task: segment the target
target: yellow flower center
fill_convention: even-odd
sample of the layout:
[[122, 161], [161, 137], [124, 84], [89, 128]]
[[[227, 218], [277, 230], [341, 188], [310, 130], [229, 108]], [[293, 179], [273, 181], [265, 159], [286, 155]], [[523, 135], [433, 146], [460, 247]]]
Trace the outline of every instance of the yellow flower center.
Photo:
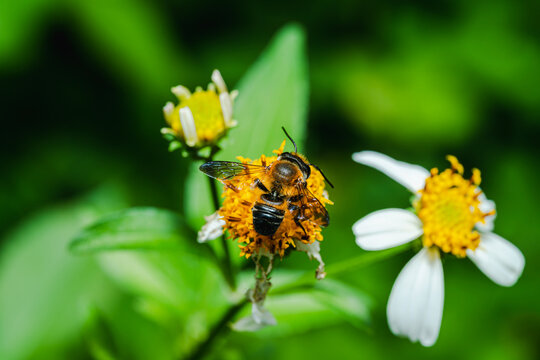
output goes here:
[[215, 91], [208, 90], [206, 91], [197, 91], [191, 96], [180, 103], [180, 107], [188, 106], [190, 109], [193, 115], [198, 137], [204, 142], [211, 142], [222, 135], [226, 129], [219, 98]]
[[[273, 237], [261, 235], [256, 232], [253, 225], [252, 206], [261, 196], [261, 190], [250, 186], [260, 174], [239, 177], [232, 181], [229, 186], [225, 186], [223, 195], [224, 200], [219, 213], [226, 221], [226, 227], [231, 238], [239, 240], [241, 251], [241, 256], [248, 258], [253, 254], [265, 253], [284, 255], [285, 250], [291, 246], [295, 247], [294, 240], [300, 240], [307, 244], [312, 243], [317, 240], [322, 242], [321, 228], [313, 222], [305, 220], [301, 223], [306, 233], [295, 223], [292, 215], [288, 212]], [[325, 185], [323, 176], [316, 169], [312, 168], [311, 174], [307, 181], [307, 187], [316, 198], [325, 206], [332, 203], [326, 196], [324, 189]], [[277, 156], [267, 157], [263, 155], [258, 159], [252, 160], [238, 156], [239, 161], [247, 164], [268, 165], [277, 160]], [[273, 152], [279, 156], [283, 151], [285, 144], [284, 140], [279, 149]]]
[[480, 202], [478, 198], [482, 191], [477, 187], [481, 181], [479, 169], [474, 169], [471, 179], [467, 180], [463, 178], [463, 167], [454, 156], [447, 156], [448, 160], [451, 164], [451, 168], [440, 173], [436, 167], [431, 170], [431, 176], [426, 179], [425, 187], [421, 192], [421, 197], [415, 204], [419, 217], [422, 221], [424, 230], [423, 243], [425, 247], [436, 246], [446, 253], [451, 253], [459, 257], [465, 257], [467, 249], [476, 250], [480, 240], [480, 235], [474, 228], [478, 222], [484, 223], [484, 218], [489, 215], [493, 216], [494, 212], [484, 213], [479, 209]]
[[218, 95], [214, 89], [203, 90], [199, 89], [190, 96], [182, 99], [180, 103], [175, 107], [173, 112], [168, 116], [166, 116], [166, 120], [171, 127], [176, 136], [180, 138], [184, 138], [184, 134], [179, 116], [179, 109], [187, 106], [190, 110], [193, 116], [196, 132], [199, 140], [198, 145], [201, 146], [214, 143], [225, 134], [227, 128], [223, 116], [221, 105]]

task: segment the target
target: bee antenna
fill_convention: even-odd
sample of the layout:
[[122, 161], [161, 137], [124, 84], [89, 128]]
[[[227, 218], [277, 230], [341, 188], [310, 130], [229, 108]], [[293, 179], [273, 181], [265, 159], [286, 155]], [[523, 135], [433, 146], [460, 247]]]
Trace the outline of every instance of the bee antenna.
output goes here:
[[297, 146], [295, 142], [289, 135], [283, 126], [282, 125], [282, 130], [283, 130], [285, 134], [292, 143], [294, 146], [296, 154], [297, 152]]
[[311, 164], [308, 165], [312, 166], [320, 172], [324, 179], [330, 186], [331, 188], [335, 188], [334, 187], [333, 185], [325, 175], [323, 172], [317, 165], [309, 163]]

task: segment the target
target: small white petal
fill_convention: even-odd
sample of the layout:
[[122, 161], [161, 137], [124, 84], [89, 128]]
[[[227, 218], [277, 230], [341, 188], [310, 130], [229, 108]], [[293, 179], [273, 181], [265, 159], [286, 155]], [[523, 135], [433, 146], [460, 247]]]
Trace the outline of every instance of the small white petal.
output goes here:
[[277, 322], [273, 315], [265, 308], [264, 307], [262, 302], [257, 302], [252, 304], [252, 312], [253, 318], [256, 323], [267, 325], [275, 325]]
[[223, 235], [224, 231], [224, 227], [226, 223], [223, 219], [223, 217], [217, 212], [209, 216], [205, 217], [206, 222], [198, 233], [198, 237], [197, 239], [199, 243], [204, 243], [215, 239]]
[[193, 115], [190, 109], [187, 106], [179, 109], [179, 115], [182, 128], [185, 138], [187, 146], [195, 146], [198, 141], [198, 136], [196, 130], [194, 119]]
[[425, 181], [430, 175], [429, 171], [418, 165], [411, 164], [404, 162], [398, 161], [386, 155], [372, 151], [361, 151], [353, 154], [353, 160], [357, 162], [374, 168], [382, 172], [414, 193], [417, 192], [425, 187]]
[[[482, 193], [477, 197], [480, 201], [479, 208], [483, 213], [488, 213], [491, 211], [497, 209], [494, 201], [488, 199], [484, 193]], [[484, 232], [489, 232], [493, 230], [494, 226], [494, 221], [496, 217], [496, 214], [484, 217], [485, 223], [480, 223], [482, 222], [476, 224], [476, 228]]]
[[320, 280], [324, 279], [326, 275], [325, 270], [325, 265], [320, 254], [320, 244], [318, 241], [308, 244], [306, 244], [299, 240], [294, 240], [295, 246], [298, 251], [306, 252], [309, 258], [310, 259], [314, 259], [318, 261], [319, 265], [316, 272], [316, 279]]
[[220, 72], [217, 69], [213, 71], [211, 78], [217, 88], [219, 93], [228, 92], [226, 85]]
[[171, 101], [167, 102], [163, 108], [163, 111], [165, 118], [169, 118], [172, 114], [174, 110], [174, 105]]
[[323, 190], [322, 195], [325, 199], [329, 200], [329, 195], [327, 190]]
[[263, 306], [262, 302], [256, 302], [252, 304], [252, 314], [239, 320], [231, 326], [233, 330], [238, 331], [250, 331], [252, 332], [257, 331], [267, 326], [272, 326], [277, 324], [277, 322], [273, 315], [266, 309]]
[[171, 92], [180, 100], [186, 99], [190, 97], [191, 96], [191, 92], [185, 87], [181, 85], [179, 85], [172, 88], [171, 87]]
[[160, 131], [161, 134], [166, 135], [175, 135], [175, 132], [170, 128], [161, 128]]
[[231, 101], [232, 99], [233, 103], [238, 96], [239, 92], [238, 90], [232, 90], [230, 93]]
[[233, 126], [233, 121], [232, 117], [233, 113], [233, 106], [229, 93], [225, 92], [224, 92], [219, 95], [219, 98], [221, 106], [223, 116], [226, 127], [230, 128], [231, 127]]
[[234, 330], [240, 332], [254, 332], [259, 330], [264, 327], [260, 324], [255, 322], [252, 316], [248, 316], [238, 320], [238, 321], [232, 324], [231, 327]]
[[432, 346], [438, 338], [442, 318], [444, 299], [444, 282], [442, 265], [438, 248], [424, 248], [409, 261], [400, 273], [393, 286], [387, 306], [387, 312], [389, 327], [394, 334], [407, 337], [413, 342], [419, 341], [424, 346]]
[[491, 232], [481, 233], [479, 246], [474, 250], [467, 250], [467, 255], [476, 266], [487, 276], [496, 283], [502, 286], [513, 286], [522, 273], [525, 263], [525, 259], [521, 251], [514, 245], [505, 239]]
[[353, 225], [352, 230], [356, 237], [356, 244], [365, 250], [380, 250], [393, 247], [415, 240], [423, 234], [423, 229], [421, 221], [416, 215], [409, 211], [402, 209], [384, 209], [369, 214], [359, 220]]

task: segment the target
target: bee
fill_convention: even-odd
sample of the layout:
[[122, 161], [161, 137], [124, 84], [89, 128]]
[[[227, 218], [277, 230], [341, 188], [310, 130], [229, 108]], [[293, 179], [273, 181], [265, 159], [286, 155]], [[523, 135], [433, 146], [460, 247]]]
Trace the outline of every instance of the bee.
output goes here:
[[[311, 174], [311, 167], [319, 171], [328, 184], [333, 187], [331, 183], [317, 166], [308, 162], [302, 155], [298, 154], [296, 144], [283, 127], [281, 128], [294, 146], [295, 152], [282, 152], [273, 163], [258, 165], [227, 161], [210, 161], [200, 165], [200, 170], [208, 176], [218, 180], [231, 189], [237, 192], [244, 187], [247, 181], [242, 181], [242, 176], [253, 180], [249, 184], [252, 190], [261, 192], [259, 197], [252, 205], [251, 211], [254, 229], [260, 235], [272, 237], [279, 228], [286, 215], [290, 214], [296, 225], [302, 229], [307, 240], [307, 233], [301, 222], [310, 221], [322, 227], [329, 226], [329, 214], [323, 205], [310, 191], [307, 186], [307, 180]], [[227, 219], [231, 221], [238, 221], [238, 219]]]

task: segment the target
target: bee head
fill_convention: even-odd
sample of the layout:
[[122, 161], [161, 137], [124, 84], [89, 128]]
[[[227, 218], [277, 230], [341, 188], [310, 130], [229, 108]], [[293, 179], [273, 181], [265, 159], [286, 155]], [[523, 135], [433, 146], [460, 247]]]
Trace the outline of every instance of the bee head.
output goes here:
[[295, 149], [294, 153], [285, 152], [280, 155], [279, 159], [287, 160], [295, 164], [299, 167], [303, 174], [305, 181], [309, 178], [311, 171], [310, 166], [312, 166], [319, 171], [327, 183], [333, 188], [333, 185], [324, 174], [320, 168], [314, 164], [308, 163], [302, 159], [302, 157], [298, 155], [297, 150], [297, 146], [294, 140], [288, 134], [284, 127], [281, 127], [285, 134], [293, 144]]

